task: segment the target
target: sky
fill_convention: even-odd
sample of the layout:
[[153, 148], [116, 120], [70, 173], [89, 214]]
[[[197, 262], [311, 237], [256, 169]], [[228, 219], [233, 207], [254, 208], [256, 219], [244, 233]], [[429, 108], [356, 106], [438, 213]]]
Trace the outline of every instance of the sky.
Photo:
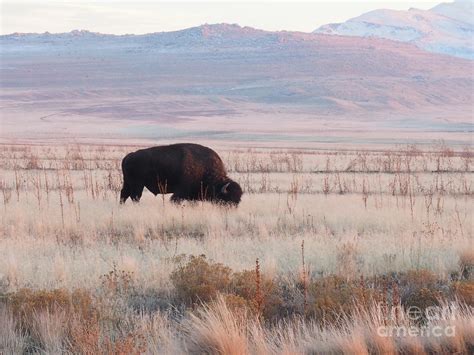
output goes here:
[[232, 23], [267, 30], [284, 30], [310, 32], [324, 24], [344, 21], [371, 10], [383, 8], [405, 10], [411, 8], [428, 9], [440, 2], [425, 0], [393, 0], [389, 1], [377, 0], [368, 1], [348, 0], [335, 0], [291, 2], [285, 1], [207, 1], [175, 1], [171, 2], [139, 0], [102, 0], [98, 1], [78, 0], [0, 0], [0, 34], [7, 34], [17, 32], [49, 32], [53, 33], [66, 32], [77, 29], [83, 29], [95, 32], [119, 34], [131, 33], [136, 34], [178, 30], [208, 23]]

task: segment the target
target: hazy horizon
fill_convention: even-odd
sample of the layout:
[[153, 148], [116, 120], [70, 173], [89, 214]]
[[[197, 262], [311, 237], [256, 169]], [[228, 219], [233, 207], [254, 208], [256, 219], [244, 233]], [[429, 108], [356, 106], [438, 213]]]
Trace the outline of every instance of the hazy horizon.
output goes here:
[[383, 8], [398, 10], [406, 10], [410, 8], [428, 9], [441, 2], [424, 0], [412, 1], [401, 0], [383, 1], [336, 1], [296, 2], [238, 2], [226, 1], [217, 3], [196, 1], [159, 2], [141, 1], [137, 3], [129, 1], [119, 1], [113, 2], [106, 0], [92, 2], [45, 0], [41, 4], [21, 0], [19, 1], [0, 1], [2, 12], [0, 34], [23, 33], [60, 33], [81, 30], [111, 34], [139, 34], [174, 31], [206, 24], [225, 23], [238, 24], [243, 27], [247, 26], [270, 31], [286, 30], [291, 31], [311, 32], [320, 26], [328, 23], [341, 22], [373, 10]]
[[[164, 10], [157, 18], [153, 36], [85, 36], [79, 35], [39, 36], [1, 36], [1, 139], [77, 136], [102, 138], [181, 139], [209, 138], [226, 141], [281, 142], [351, 142], [381, 144], [416, 142], [441, 139], [460, 145], [470, 141], [473, 128], [470, 120], [472, 109], [472, 77], [467, 77], [474, 55], [470, 33], [470, 7], [458, 3], [440, 6], [431, 11], [376, 11], [365, 15], [346, 28], [345, 35], [312, 34], [292, 32], [290, 24], [284, 26], [289, 32], [271, 33], [223, 26], [173, 33], [157, 24], [168, 14]], [[86, 10], [88, 23], [79, 24], [62, 13], [61, 21], [54, 21], [62, 5], [57, 1], [48, 0], [51, 7], [48, 15], [29, 16], [32, 30], [46, 18], [50, 24], [49, 32], [66, 32], [75, 28], [104, 33], [116, 33], [110, 25], [119, 23], [127, 33], [141, 33], [128, 28], [147, 7], [182, 8], [171, 19], [181, 19], [172, 25], [181, 30], [206, 23], [238, 23], [242, 26], [273, 30], [261, 22], [249, 23], [238, 17], [238, 8], [253, 7], [253, 19], [270, 18], [276, 21], [282, 10], [325, 5], [321, 3], [258, 3], [234, 3], [234, 18], [225, 18], [222, 5], [207, 3], [154, 4], [142, 2], [132, 12], [128, 12], [129, 1], [114, 5], [102, 0], [103, 28], [93, 28], [99, 7], [90, 3], [79, 5], [68, 1], [65, 7]], [[119, 9], [127, 16], [121, 21], [107, 22], [110, 11]], [[347, 9], [346, 3], [326, 4], [325, 10], [340, 14], [336, 7]], [[190, 15], [195, 8], [201, 9], [192, 23]], [[42, 6], [27, 6], [25, 1], [19, 1], [33, 12]], [[382, 2], [370, 2], [370, 7], [383, 7]], [[67, 23], [68, 29], [51, 28]], [[268, 11], [257, 11], [255, 6], [264, 6]], [[304, 16], [316, 17], [314, 11], [308, 11]], [[317, 21], [311, 21], [311, 30], [318, 27]], [[288, 12], [287, 20], [299, 19]], [[154, 17], [159, 11], [150, 11], [148, 15]], [[329, 26], [330, 33], [339, 26]]]

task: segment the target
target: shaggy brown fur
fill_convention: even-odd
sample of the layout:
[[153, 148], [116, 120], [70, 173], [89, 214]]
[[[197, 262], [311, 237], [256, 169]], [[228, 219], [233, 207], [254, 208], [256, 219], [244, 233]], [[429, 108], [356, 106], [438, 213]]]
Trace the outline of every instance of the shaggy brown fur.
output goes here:
[[122, 161], [122, 168], [124, 179], [124, 183], [121, 193], [120, 202], [124, 203], [129, 196], [135, 202], [140, 200], [144, 187], [154, 194], [174, 193], [171, 200], [177, 202], [184, 200], [206, 200], [217, 202], [236, 204], [240, 202], [242, 191], [241, 187], [234, 181], [228, 178], [224, 165], [218, 154], [209, 148], [197, 144], [185, 143], [161, 146], [144, 149], [128, 154]]

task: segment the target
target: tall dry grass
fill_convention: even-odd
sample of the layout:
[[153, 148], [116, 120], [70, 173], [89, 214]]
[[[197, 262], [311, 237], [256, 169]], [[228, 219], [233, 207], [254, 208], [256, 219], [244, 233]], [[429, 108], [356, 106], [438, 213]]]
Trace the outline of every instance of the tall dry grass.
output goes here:
[[[173, 205], [167, 196], [159, 199], [145, 192], [140, 204], [117, 204], [122, 181], [119, 160], [136, 147], [79, 145], [59, 146], [5, 145], [0, 153], [1, 226], [0, 231], [0, 297], [33, 305], [26, 324], [14, 304], [1, 302], [0, 351], [16, 353], [27, 350], [49, 353], [77, 352], [88, 353], [185, 353], [189, 352], [232, 353], [379, 353], [451, 351], [469, 352], [473, 334], [472, 299], [473, 259], [470, 250], [473, 239], [473, 154], [471, 148], [456, 149], [440, 144], [428, 148], [404, 147], [383, 151], [348, 151], [243, 149], [218, 149], [230, 173], [246, 191], [239, 209], [226, 209], [203, 202]], [[380, 337], [376, 331], [385, 322], [383, 309], [366, 306], [376, 299], [391, 307], [403, 301], [424, 306], [438, 303], [448, 312], [453, 304], [460, 308], [455, 315], [428, 323], [427, 327], [456, 325], [456, 337]], [[189, 270], [187, 302], [173, 275], [180, 270]], [[205, 255], [209, 267], [183, 268], [190, 256]], [[67, 299], [79, 289], [86, 294], [82, 312]], [[216, 262], [230, 268], [225, 277], [215, 278]], [[418, 326], [409, 322], [402, 308], [396, 320], [404, 326]], [[59, 298], [59, 307], [38, 307], [45, 302]], [[213, 288], [191, 287], [196, 280], [207, 280], [199, 285]], [[211, 295], [202, 306], [205, 292]]]
[[[441, 353], [467, 353], [472, 350], [474, 332], [473, 309], [457, 303], [443, 304], [440, 319], [429, 321], [421, 331], [410, 319], [410, 315], [402, 311], [397, 322], [392, 322], [388, 325], [384, 320], [386, 316], [377, 304], [373, 304], [369, 309], [360, 311], [352, 317], [342, 317], [337, 324], [324, 328], [317, 324], [300, 319], [296, 319], [268, 327], [263, 326], [255, 316], [232, 312], [227, 306], [223, 298], [218, 298], [214, 303], [203, 307], [187, 321], [185, 331], [187, 335], [188, 349], [193, 352], [201, 353], [232, 354], [270, 354], [307, 353], [324, 354], [333, 353], [356, 354], [390, 354], [407, 353], [428, 354], [434, 351]], [[418, 329], [421, 336], [409, 336], [401, 334], [403, 329]], [[440, 336], [436, 336], [438, 329], [449, 330]]]

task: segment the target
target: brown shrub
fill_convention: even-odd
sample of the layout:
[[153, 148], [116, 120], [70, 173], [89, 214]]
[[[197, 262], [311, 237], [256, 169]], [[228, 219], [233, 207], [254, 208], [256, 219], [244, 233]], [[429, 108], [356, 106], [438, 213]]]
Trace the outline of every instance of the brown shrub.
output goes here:
[[69, 340], [70, 348], [72, 353], [87, 354], [99, 354], [101, 349], [100, 342], [100, 327], [98, 317], [92, 317], [87, 319], [74, 315], [70, 321], [69, 326], [69, 334], [70, 342]]
[[358, 309], [363, 308], [369, 309], [374, 301], [380, 301], [383, 297], [378, 290], [366, 287], [365, 284], [354, 281], [349, 281], [341, 276], [330, 276], [315, 280], [309, 284], [308, 288], [310, 301], [309, 302], [308, 316], [316, 318], [317, 321], [323, 323], [336, 321], [343, 315], [351, 315], [355, 309], [356, 304]]
[[18, 317], [23, 325], [29, 329], [33, 329], [28, 326], [33, 318], [33, 314], [43, 311], [49, 311], [54, 312], [55, 310], [68, 308], [71, 303], [70, 293], [67, 291], [62, 289], [48, 290], [34, 290], [25, 288], [7, 296], [7, 302], [15, 317]]
[[468, 305], [472, 307], [474, 307], [474, 282], [472, 281], [459, 281], [461, 282], [456, 282], [453, 286], [456, 295], [459, 299], [459, 300], [464, 302]]
[[[426, 309], [429, 307], [439, 306], [440, 304], [439, 300], [441, 295], [438, 290], [424, 287], [425, 288], [416, 289], [412, 291], [402, 299], [402, 304], [405, 308], [409, 314], [413, 314], [413, 318], [414, 316], [420, 324], [426, 321]], [[419, 313], [417, 312], [422, 311], [419, 317], [414, 315], [413, 312]]]
[[278, 285], [272, 280], [260, 275], [260, 293], [261, 301], [258, 300], [257, 289], [257, 275], [255, 270], [232, 273], [232, 270], [222, 264], [209, 261], [202, 255], [197, 257], [191, 256], [185, 264], [180, 266], [171, 273], [171, 280], [175, 288], [177, 299], [189, 305], [192, 305], [198, 302], [208, 302], [215, 299], [218, 294], [224, 294], [224, 299], [229, 303], [230, 307], [245, 308], [254, 313], [260, 313], [266, 318], [272, 318], [278, 316], [283, 302], [280, 296], [280, 291]]
[[[246, 271], [234, 273], [232, 276], [230, 291], [245, 300], [249, 309], [253, 312], [257, 312], [259, 307], [257, 296], [257, 276], [255, 270]], [[281, 311], [283, 307], [283, 302], [278, 285], [271, 279], [264, 276], [260, 275], [261, 308], [261, 313], [264, 318], [269, 319], [281, 316]]]
[[14, 293], [7, 295], [6, 301], [15, 316], [17, 316], [23, 321], [31, 319], [34, 312], [48, 311], [53, 312], [57, 310], [63, 310], [75, 313], [86, 319], [94, 315], [95, 311], [92, 298], [89, 292], [81, 289], [77, 289], [72, 292], [64, 289], [44, 290], [34, 290], [24, 288]]
[[459, 264], [460, 268], [460, 272], [463, 279], [468, 280], [472, 278], [474, 274], [474, 251], [472, 250], [468, 250], [461, 253], [460, 256]]
[[181, 265], [171, 273], [170, 277], [175, 289], [177, 299], [189, 305], [199, 302], [207, 302], [215, 298], [218, 293], [224, 293], [228, 290], [231, 280], [231, 269], [220, 263], [209, 262], [204, 255], [196, 257], [194, 256], [189, 257], [188, 261], [185, 265]]
[[422, 269], [420, 270], [410, 270], [405, 274], [401, 274], [397, 276], [400, 279], [401, 283], [415, 288], [430, 287], [434, 287], [439, 280], [439, 277], [429, 270]]
[[[45, 290], [34, 290], [25, 288], [11, 294], [6, 295], [5, 303], [12, 313], [17, 322], [19, 329], [29, 337], [29, 347], [33, 349], [37, 347], [41, 348], [46, 345], [42, 328], [53, 320], [61, 320], [64, 331], [64, 335], [68, 338], [68, 345], [75, 349], [87, 348], [79, 345], [84, 341], [79, 334], [86, 334], [94, 331], [94, 320], [97, 324], [98, 317], [97, 312], [93, 304], [93, 299], [88, 291], [80, 289], [75, 290], [72, 292], [63, 289]], [[47, 322], [41, 325], [40, 321]], [[93, 347], [87, 346], [88, 350]]]

